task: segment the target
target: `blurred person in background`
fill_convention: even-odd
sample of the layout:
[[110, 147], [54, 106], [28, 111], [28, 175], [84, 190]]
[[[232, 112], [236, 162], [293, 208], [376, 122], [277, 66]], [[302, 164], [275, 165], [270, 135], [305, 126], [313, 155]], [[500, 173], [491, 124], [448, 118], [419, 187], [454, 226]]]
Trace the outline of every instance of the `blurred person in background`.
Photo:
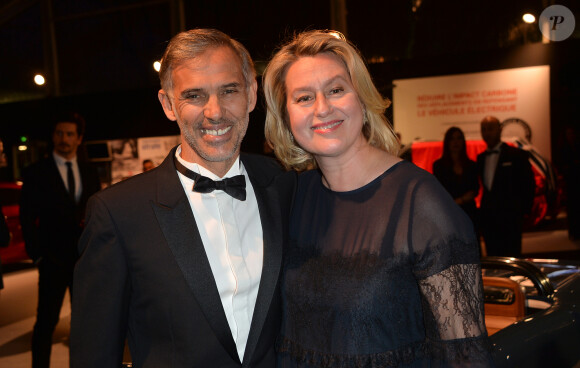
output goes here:
[[150, 170], [156, 167], [151, 159], [144, 159], [142, 163], [142, 171], [145, 172]]
[[483, 193], [480, 205], [479, 214], [480, 227], [488, 256], [520, 257], [522, 253], [522, 237], [524, 217], [532, 211], [535, 192], [535, 181], [529, 158], [529, 154], [525, 151], [502, 142], [501, 137], [502, 126], [499, 120], [492, 116], [487, 116], [480, 122], [481, 135], [487, 146], [486, 150], [478, 155], [477, 160], [478, 171], [483, 187]]
[[83, 226], [85, 208], [89, 197], [100, 189], [100, 183], [96, 169], [78, 159], [77, 151], [82, 141], [85, 128], [85, 120], [80, 114], [72, 112], [62, 112], [52, 121], [52, 135], [53, 151], [45, 158], [27, 167], [23, 173], [23, 183], [20, 200], [20, 220], [27, 253], [38, 267], [39, 276], [37, 316], [32, 338], [32, 368], [49, 368], [53, 332], [59, 320], [60, 312], [67, 288], [72, 296], [73, 270], [78, 256], [77, 245]]
[[576, 127], [570, 125], [565, 127], [562, 142], [559, 146], [556, 157], [558, 168], [564, 179], [566, 198], [566, 207], [569, 239], [573, 241], [580, 241], [580, 137]]
[[465, 135], [459, 127], [451, 127], [446, 132], [444, 136], [442, 157], [437, 160], [433, 163], [433, 173], [446, 190], [450, 193], [455, 202], [466, 212], [472, 221], [476, 230], [478, 235], [477, 209], [475, 199], [479, 191], [479, 181], [476, 162], [469, 159], [467, 155]]

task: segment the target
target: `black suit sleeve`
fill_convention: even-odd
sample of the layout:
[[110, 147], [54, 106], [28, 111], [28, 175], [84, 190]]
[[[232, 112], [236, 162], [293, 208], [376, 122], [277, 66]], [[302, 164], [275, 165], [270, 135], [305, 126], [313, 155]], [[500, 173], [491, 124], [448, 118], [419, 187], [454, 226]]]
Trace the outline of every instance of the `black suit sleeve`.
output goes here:
[[527, 214], [531, 213], [533, 206], [535, 194], [535, 179], [534, 175], [529, 159], [529, 153], [520, 149], [520, 159], [519, 161], [521, 166], [519, 167], [520, 173], [518, 176], [521, 180], [519, 187], [522, 189], [522, 205], [523, 213]]
[[125, 255], [119, 242], [116, 227], [105, 203], [97, 196], [92, 196], [87, 207], [86, 226], [79, 243], [80, 258], [75, 267], [73, 305], [71, 323], [70, 368], [84, 368], [117, 367], [121, 366], [126, 335], [129, 293], [129, 281]]
[[38, 225], [40, 214], [40, 208], [39, 203], [41, 202], [40, 193], [42, 192], [39, 187], [40, 182], [37, 178], [36, 172], [36, 168], [32, 167], [24, 171], [23, 178], [23, 183], [20, 198], [20, 222], [26, 251], [29, 257], [35, 262], [39, 261], [42, 255]]
[[442, 173], [442, 165], [440, 160], [437, 160], [433, 162], [432, 169], [433, 174], [441, 183], [443, 174]]

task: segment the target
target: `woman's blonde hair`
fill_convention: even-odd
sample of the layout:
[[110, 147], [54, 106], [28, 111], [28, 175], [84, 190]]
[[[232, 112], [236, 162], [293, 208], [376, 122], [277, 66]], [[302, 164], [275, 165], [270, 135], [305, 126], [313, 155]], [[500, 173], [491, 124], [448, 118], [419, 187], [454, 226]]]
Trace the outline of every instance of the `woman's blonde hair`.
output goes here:
[[354, 45], [347, 41], [343, 35], [335, 31], [314, 30], [298, 34], [288, 43], [281, 47], [269, 63], [264, 72], [263, 79], [263, 86], [267, 107], [267, 113], [265, 127], [265, 136], [280, 161], [289, 169], [294, 169], [300, 171], [317, 167], [314, 157], [303, 149], [295, 142], [290, 129], [286, 107], [287, 100], [285, 79], [289, 67], [301, 57], [314, 56], [321, 53], [327, 53], [337, 56], [344, 64], [360, 101], [364, 107], [366, 121], [362, 129], [364, 136], [371, 145], [397, 156], [399, 144], [390, 124], [384, 115], [384, 111], [390, 105], [390, 101], [382, 97], [374, 85], [363, 60]]

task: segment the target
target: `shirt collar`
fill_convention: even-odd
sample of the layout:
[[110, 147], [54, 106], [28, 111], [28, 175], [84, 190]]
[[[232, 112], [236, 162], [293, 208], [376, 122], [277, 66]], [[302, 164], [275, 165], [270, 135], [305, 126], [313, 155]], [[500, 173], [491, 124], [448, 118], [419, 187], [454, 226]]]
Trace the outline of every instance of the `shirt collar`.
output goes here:
[[58, 166], [64, 166], [66, 162], [71, 162], [74, 164], [78, 163], [77, 162], [77, 156], [74, 157], [70, 159], [67, 159], [61, 156], [54, 151], [53, 152], [53, 157]]
[[239, 155], [227, 173], [221, 178], [212, 172], [208, 169], [197, 163], [188, 162], [181, 157], [181, 145], [179, 145], [175, 153], [176, 156], [180, 163], [190, 170], [207, 177], [213, 180], [217, 180], [242, 174], [244, 173], [242, 166], [240, 162]]

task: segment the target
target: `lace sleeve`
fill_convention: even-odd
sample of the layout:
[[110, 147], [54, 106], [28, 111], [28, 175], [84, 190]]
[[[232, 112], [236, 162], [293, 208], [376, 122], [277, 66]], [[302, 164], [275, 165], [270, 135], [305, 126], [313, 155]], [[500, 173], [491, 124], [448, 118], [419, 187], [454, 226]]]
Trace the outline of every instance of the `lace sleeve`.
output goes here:
[[479, 264], [455, 264], [438, 273], [419, 281], [422, 296], [428, 349], [429, 353], [434, 361], [439, 361], [443, 366], [464, 367], [488, 367], [493, 366], [490, 353], [490, 348], [484, 320], [482, 279]]

